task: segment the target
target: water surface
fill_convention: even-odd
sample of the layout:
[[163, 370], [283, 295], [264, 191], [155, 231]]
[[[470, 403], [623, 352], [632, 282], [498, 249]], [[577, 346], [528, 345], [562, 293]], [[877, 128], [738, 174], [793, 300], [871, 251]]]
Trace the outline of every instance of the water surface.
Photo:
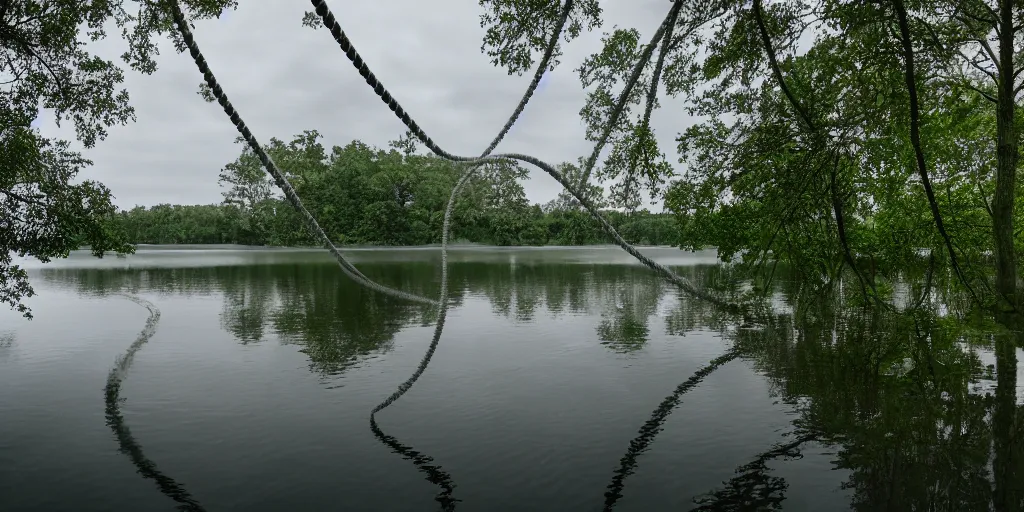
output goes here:
[[[1021, 418], [1015, 350], [1003, 355], [1001, 373], [995, 371], [995, 351], [985, 337], [929, 340], [927, 372], [906, 325], [878, 318], [830, 325], [796, 324], [782, 309], [769, 325], [745, 326], [687, 298], [616, 248], [457, 249], [450, 256], [451, 307], [439, 346], [426, 372], [406, 395], [376, 416], [382, 434], [370, 429], [369, 412], [412, 374], [430, 343], [435, 315], [431, 308], [375, 294], [348, 281], [323, 250], [151, 248], [129, 257], [96, 259], [77, 252], [66, 260], [31, 267], [33, 322], [7, 312], [0, 320], [0, 511], [211, 510], [437, 510], [445, 507], [468, 511], [571, 510], [908, 510], [930, 505], [953, 510], [986, 510], [1004, 494], [1019, 496]], [[362, 273], [389, 286], [432, 297], [439, 292], [438, 249], [349, 250]], [[703, 286], [729, 288], [713, 254], [650, 247], [642, 251]], [[153, 332], [124, 372], [112, 417], [104, 394], [111, 371], [142, 331], [151, 312], [119, 293], [149, 301], [161, 314]], [[713, 371], [693, 374], [724, 354]]]

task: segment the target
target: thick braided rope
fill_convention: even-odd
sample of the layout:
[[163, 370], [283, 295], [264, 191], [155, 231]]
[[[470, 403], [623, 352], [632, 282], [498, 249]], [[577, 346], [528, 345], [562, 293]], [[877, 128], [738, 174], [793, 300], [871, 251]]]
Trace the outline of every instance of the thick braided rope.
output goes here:
[[[364, 276], [344, 259], [319, 227], [312, 215], [306, 210], [290, 185], [241, 120], [217, 82], [194, 40], [177, 3], [172, 2], [175, 21], [184, 38], [192, 56], [218, 101], [236, 127], [256, 153], [291, 203], [306, 218], [308, 228], [323, 239], [346, 273], [356, 281], [375, 289], [421, 302], [436, 303], [439, 307], [439, 315], [431, 345], [414, 374], [371, 412], [371, 427], [376, 435], [393, 448], [400, 447], [410, 451], [382, 433], [375, 421], [375, 414], [393, 403], [407, 391], [425, 370], [438, 344], [446, 316], [447, 288], [447, 247], [450, 230], [450, 220], [455, 197], [480, 164], [503, 158], [518, 160], [533, 164], [551, 175], [577, 198], [623, 249], [647, 266], [657, 271], [689, 293], [733, 310], [738, 308], [695, 289], [684, 279], [646, 257], [622, 239], [610, 224], [582, 194], [555, 169], [541, 160], [526, 155], [514, 154], [489, 156], [519, 116], [539, 83], [560, 33], [553, 34], [546, 54], [521, 102], [505, 126], [481, 157], [459, 157], [446, 152], [434, 143], [400, 106], [395, 98], [390, 95], [358, 55], [323, 2], [312, 1], [333, 34], [366, 81], [416, 136], [433, 152], [444, 158], [474, 165], [460, 179], [449, 199], [442, 235], [442, 287], [439, 301], [434, 301], [377, 285]], [[427, 471], [431, 481], [438, 480], [444, 473], [426, 463], [430, 458], [412, 457], [423, 462], [417, 466]], [[445, 490], [439, 499], [443, 504], [450, 499], [451, 488], [447, 479], [441, 478], [437, 483]], [[567, 0], [560, 23], [564, 25], [571, 7], [571, 0]]]
[[[670, 45], [675, 26], [680, 10], [680, 8], [669, 14], [665, 27], [665, 34], [662, 38], [661, 45], [658, 58], [652, 74], [651, 82], [646, 99], [645, 110], [641, 122], [641, 126], [648, 128], [654, 105], [657, 99], [658, 87]], [[625, 103], [624, 99], [620, 97], [620, 102]]]
[[371, 425], [376, 425], [374, 418], [375, 414], [392, 404], [406, 392], [424, 372], [438, 344], [446, 319], [448, 296], [448, 281], [447, 248], [449, 237], [451, 218], [457, 194], [470, 179], [476, 167], [463, 175], [455, 186], [447, 204], [443, 223], [441, 249], [442, 249], [441, 276], [441, 285], [438, 302], [440, 304], [433, 337], [430, 345], [425, 355], [414, 373], [404, 382], [387, 398], [373, 409], [371, 413]]
[[[646, 97], [646, 103], [640, 126], [645, 132], [649, 129], [650, 121], [657, 98], [658, 87], [671, 41], [679, 9], [674, 14], [670, 14], [667, 24], [665, 34], [662, 38], [658, 58], [652, 74], [651, 82]], [[628, 200], [632, 182], [636, 174], [636, 166], [639, 153], [635, 152], [631, 159], [626, 180], [624, 195], [624, 200]], [[585, 186], [589, 175], [589, 171], [584, 173], [585, 178], [580, 186]], [[594, 152], [591, 156], [595, 163], [598, 154]], [[622, 96], [619, 101], [624, 103], [626, 97]]]
[[[479, 158], [484, 160], [494, 150], [511, 128], [523, 111], [539, 84], [547, 68], [572, 7], [574, 0], [566, 0], [557, 28], [552, 34], [545, 53], [538, 66], [532, 80], [517, 107], [502, 129], [485, 150]], [[450, 221], [456, 197], [483, 163], [471, 164], [471, 166], [460, 178], [450, 194], [444, 216], [442, 232], [441, 255], [442, 287], [438, 301], [439, 307], [439, 324], [443, 324], [447, 306], [447, 248], [450, 231]], [[371, 422], [375, 413], [385, 408], [399, 398], [415, 381], [428, 365], [441, 334], [441, 329], [436, 329], [429, 349], [412, 377], [402, 384], [396, 392], [375, 408], [371, 415]]]
[[547, 163], [529, 155], [515, 154], [502, 154], [501, 156], [530, 163], [546, 171], [577, 199], [581, 205], [591, 213], [594, 218], [598, 220], [604, 229], [622, 249], [649, 268], [660, 274], [666, 279], [690, 295], [713, 304], [732, 313], [740, 313], [745, 309], [740, 305], [723, 300], [695, 287], [685, 278], [675, 273], [644, 255], [632, 245], [625, 241], [604, 216], [599, 214], [595, 205], [587, 198], [564, 176]]
[[[324, 0], [311, 0], [316, 12], [353, 65], [364, 78], [366, 82], [389, 108], [393, 111], [409, 130], [421, 140], [428, 149], [445, 159], [470, 163], [476, 163], [482, 160], [504, 158], [530, 163], [545, 171], [554, 178], [580, 202], [622, 249], [636, 258], [643, 264], [659, 273], [688, 293], [696, 297], [710, 302], [731, 312], [739, 312], [743, 309], [738, 305], [721, 300], [695, 288], [685, 279], [643, 255], [634, 247], [626, 242], [590, 201], [585, 199], [574, 184], [570, 182], [552, 166], [534, 157], [520, 154], [504, 154], [492, 155], [485, 158], [461, 156], [452, 154], [439, 147], [412, 118], [376, 77], [354, 47], [327, 6]], [[681, 2], [674, 2], [669, 14], [658, 30], [657, 37], [644, 53], [648, 60], [652, 54], [654, 47], [681, 6]], [[639, 73], [634, 70], [634, 75], [627, 86], [631, 88], [639, 78]], [[619, 99], [621, 104], [628, 95], [624, 95]]]
[[359, 72], [366, 82], [412, 133], [432, 152], [448, 160], [469, 162], [479, 160], [472, 157], [459, 156], [449, 153], [438, 146], [410, 116], [377, 78], [356, 50], [342, 29], [333, 14], [327, 6], [324, 0], [310, 0], [315, 10], [349, 59]]
[[[579, 186], [586, 187], [591, 173], [600, 153], [606, 144], [610, 135], [622, 114], [630, 96], [644, 69], [649, 61], [658, 42], [664, 37], [666, 41], [671, 38], [664, 35], [673, 28], [683, 3], [682, 1], [674, 1], [666, 17], [642, 52], [639, 60], [634, 66], [631, 74], [619, 96], [610, 117], [596, 143], [582, 170]], [[652, 88], [656, 88], [658, 78], [656, 75], [652, 80]]]
[[[358, 54], [323, 0], [311, 0], [317, 12], [354, 65], [378, 95], [415, 135], [433, 152], [446, 159], [473, 164], [501, 158], [508, 158], [527, 162], [539, 167], [557, 180], [597, 219], [618, 245], [645, 265], [661, 274], [690, 294], [737, 312], [740, 308], [695, 289], [688, 281], [646, 257], [625, 241], [610, 224], [582, 194], [552, 166], [536, 158], [525, 155], [513, 154], [478, 157], [465, 157], [453, 155], [445, 151], [430, 139], [379, 81]], [[345, 273], [361, 284], [381, 292], [409, 300], [437, 305], [436, 301], [379, 285], [364, 276], [344, 258], [303, 205], [290, 184], [256, 140], [219, 85], [195, 42], [177, 2], [170, 2], [174, 19], [193, 58], [222, 108], [267, 169], [294, 208], [303, 216], [310, 231], [319, 238], [335, 257]], [[523, 108], [539, 81], [542, 68], [538, 68], [538, 73], [520, 104]], [[511, 125], [522, 108], [517, 108], [516, 112], [496, 139], [496, 143]], [[569, 8], [563, 9], [563, 20], [568, 17]], [[553, 50], [553, 45], [549, 45], [547, 58]], [[678, 8], [679, 3], [674, 3], [672, 13]], [[665, 24], [658, 30], [663, 33]], [[557, 35], [551, 41], [557, 42]]]
[[141, 447], [126, 424], [120, 410], [120, 390], [122, 382], [131, 366], [135, 355], [151, 338], [155, 333], [161, 314], [158, 308], [150, 302], [137, 296], [122, 294], [128, 299], [146, 308], [149, 314], [144, 327], [135, 340], [122, 355], [117, 358], [114, 366], [109, 373], [105, 389], [105, 410], [106, 422], [118, 441], [120, 451], [128, 456], [141, 475], [154, 481], [162, 493], [179, 504], [178, 509], [184, 511], [201, 512], [205, 510], [185, 489], [182, 485], [159, 471], [155, 463], [146, 457]]
[[[376, 420], [376, 414], [394, 403], [406, 393], [426, 370], [438, 345], [442, 334], [448, 306], [448, 272], [447, 251], [450, 235], [451, 219], [456, 198], [463, 188], [484, 163], [471, 164], [452, 189], [444, 215], [441, 246], [441, 288], [438, 300], [438, 316], [432, 338], [427, 350], [413, 374], [390, 395], [372, 410], [370, 416], [370, 425], [375, 437], [397, 453], [414, 463], [419, 470], [427, 475], [427, 479], [442, 489], [435, 498], [444, 511], [454, 510], [457, 499], [452, 497], [455, 485], [450, 475], [439, 466], [434, 464], [431, 457], [403, 444], [395, 438], [383, 432]], [[573, 5], [573, 0], [566, 0], [557, 28], [553, 32], [545, 52], [528, 87], [516, 108], [503, 127], [481, 155], [480, 158], [486, 158], [500, 143], [522, 113], [534, 93], [545, 73]]]
[[[441, 487], [442, 491], [437, 498], [443, 508], [455, 506], [451, 496], [453, 485], [442, 470], [431, 464], [431, 459], [401, 444], [394, 438], [383, 433], [376, 421], [375, 415], [392, 404], [404, 395], [425, 371], [439, 343], [446, 317], [448, 303], [447, 248], [450, 236], [451, 218], [457, 196], [483, 163], [473, 164], [460, 178], [451, 192], [443, 220], [441, 251], [441, 288], [438, 301], [439, 310], [434, 332], [427, 351], [413, 374], [390, 395], [373, 409], [370, 415], [371, 429], [379, 439], [386, 443], [396, 452], [410, 459], [427, 474], [430, 479]], [[545, 52], [527, 89], [517, 107], [504, 126], [481, 155], [480, 158], [486, 158], [497, 146], [512, 127], [527, 105], [544, 75], [572, 7], [574, 0], [566, 0], [557, 28], [553, 33]], [[417, 136], [425, 143], [429, 138], [421, 131]], [[393, 103], [399, 108], [396, 100], [388, 94], [387, 104]], [[342, 31], [340, 38], [347, 41]], [[354, 51], [350, 44], [349, 49]]]
[[[441, 248], [442, 260], [441, 293], [438, 301], [439, 313], [434, 335], [429, 348], [413, 375], [371, 412], [371, 428], [377, 437], [394, 450], [413, 460], [419, 468], [428, 474], [428, 479], [442, 487], [438, 499], [445, 509], [452, 505], [451, 493], [453, 485], [446, 473], [430, 463], [431, 459], [403, 445], [393, 438], [384, 434], [376, 423], [375, 414], [393, 403], [407, 391], [425, 370], [439, 342], [447, 310], [447, 248], [449, 240], [451, 217], [456, 197], [481, 164], [498, 158], [486, 158], [506, 135], [522, 112], [535, 91], [549, 63], [572, 6], [572, 0], [567, 0], [562, 12], [558, 28], [553, 34], [547, 49], [529, 86], [519, 104], [502, 129], [479, 158], [461, 160], [473, 165], [460, 179], [451, 193], [445, 214]], [[192, 56], [218, 101], [289, 200], [294, 208], [302, 214], [314, 235], [319, 236], [332, 251], [347, 274], [361, 284], [374, 284], [343, 259], [306, 209], [302, 206], [301, 201], [272, 160], [260, 146], [232, 106], [205, 61], [184, 21], [184, 17], [178, 5], [174, 3], [174, 17]], [[422, 140], [425, 136], [414, 123], [410, 128]], [[439, 149], [431, 142], [427, 142], [435, 152]]]
[[435, 498], [444, 511], [454, 510], [457, 500], [452, 497], [454, 486], [450, 476], [438, 466], [433, 464], [433, 459], [401, 443], [395, 438], [384, 433], [377, 423], [375, 415], [392, 404], [405, 394], [425, 371], [439, 343], [446, 318], [448, 302], [447, 253], [452, 213], [457, 195], [469, 181], [474, 173], [483, 164], [476, 164], [462, 175], [451, 193], [445, 212], [442, 233], [441, 253], [442, 257], [441, 268], [441, 287], [438, 300], [439, 304], [438, 316], [430, 345], [413, 374], [390, 395], [372, 410], [370, 416], [370, 427], [375, 436], [395, 452], [412, 461], [418, 469], [426, 474], [428, 480], [442, 489]]
[[548, 67], [559, 39], [566, 24], [571, 11], [574, 5], [574, 0], [566, 0], [561, 13], [559, 21], [549, 40], [544, 54], [534, 74], [533, 78], [519, 104], [502, 129], [487, 148], [481, 155], [481, 158], [488, 156], [508, 133], [523, 111], [536, 90]]
[[186, 44], [193, 59], [218, 102], [240, 134], [253, 150], [292, 206], [303, 218], [307, 228], [314, 237], [318, 238], [336, 259], [345, 274], [357, 282], [371, 289], [406, 300], [435, 305], [436, 301], [381, 285], [367, 278], [343, 256], [309, 211], [305, 208], [294, 189], [272, 159], [263, 149], [228, 99], [199, 49], [177, 1], [167, 2], [171, 7], [174, 21]]
[[[480, 165], [475, 165], [462, 176], [452, 192], [446, 210], [442, 236], [442, 280], [439, 300], [435, 302], [381, 286], [369, 280], [343, 258], [310, 214], [303, 206], [294, 190], [242, 121], [217, 83], [191, 35], [178, 5], [173, 2], [175, 21], [196, 63], [221, 106], [288, 198], [294, 208], [302, 214], [312, 232], [320, 237], [338, 260], [344, 272], [360, 283], [389, 294], [439, 305], [439, 314], [431, 344], [413, 375], [370, 413], [371, 429], [378, 438], [397, 452], [409, 458], [428, 475], [427, 479], [443, 488], [437, 499], [446, 511], [455, 507], [451, 496], [454, 486], [448, 474], [430, 463], [431, 459], [401, 444], [394, 438], [383, 433], [376, 422], [375, 414], [393, 403], [408, 391], [425, 370], [439, 342], [447, 312], [448, 281], [447, 276], [447, 247], [450, 231], [451, 214], [456, 196]], [[552, 35], [551, 43], [526, 93], [512, 116], [480, 158], [457, 157], [444, 151], [427, 136], [372, 74], [350, 43], [345, 48], [347, 39], [323, 2], [312, 1], [321, 17], [329, 16], [325, 22], [360, 73], [403, 122], [432, 152], [450, 160], [473, 164], [482, 164], [500, 158], [508, 158], [532, 163], [551, 175], [577, 198], [584, 207], [596, 218], [621, 247], [647, 266], [659, 272], [689, 293], [730, 309], [736, 309], [733, 305], [725, 303], [695, 289], [684, 279], [646, 257], [622, 239], [610, 224], [579, 191], [551, 166], [533, 157], [516, 154], [488, 157], [517, 119], [537, 87], [571, 7], [571, 0], [567, 0], [558, 31]], [[703, 375], [725, 362], [714, 361]], [[613, 116], [613, 122], [621, 112], [621, 107]], [[636, 82], [638, 73], [631, 82], [630, 87]], [[628, 98], [628, 90], [620, 99]]]

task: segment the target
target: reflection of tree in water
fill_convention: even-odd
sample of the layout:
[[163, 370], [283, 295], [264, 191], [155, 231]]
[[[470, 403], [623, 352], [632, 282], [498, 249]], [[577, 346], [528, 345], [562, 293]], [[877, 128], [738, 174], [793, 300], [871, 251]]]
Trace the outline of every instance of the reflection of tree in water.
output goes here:
[[[410, 324], [427, 325], [434, 321], [432, 308], [412, 305], [364, 289], [343, 276], [330, 262], [290, 264], [179, 268], [111, 269], [45, 269], [42, 275], [51, 282], [73, 283], [83, 294], [100, 295], [124, 291], [208, 296], [220, 293], [223, 297], [220, 325], [242, 343], [261, 342], [270, 332], [286, 343], [301, 344], [313, 370], [331, 375], [342, 371], [360, 358], [390, 350], [395, 333]], [[618, 352], [641, 349], [649, 338], [650, 318], [655, 314], [667, 286], [640, 266], [528, 261], [515, 265], [488, 262], [458, 261], [450, 265], [451, 301], [456, 308], [467, 294], [486, 297], [495, 313], [522, 321], [531, 321], [541, 308], [554, 315], [566, 311], [599, 313], [602, 318], [596, 329], [599, 340]], [[426, 296], [438, 293], [437, 270], [432, 261], [396, 263], [360, 264], [361, 271], [382, 284]], [[680, 270], [695, 279], [702, 279], [703, 273], [716, 267]]]
[[12, 331], [4, 331], [0, 333], [0, 349], [10, 348], [14, 345], [15, 337], [15, 333]]
[[693, 499], [699, 505], [694, 510], [704, 512], [731, 512], [782, 510], [788, 483], [782, 478], [770, 474], [766, 462], [779, 459], [787, 460], [801, 457], [799, 446], [813, 437], [805, 434], [790, 442], [778, 445], [758, 455], [751, 461], [736, 469], [736, 476], [729, 480], [724, 487]]
[[582, 312], [586, 310], [587, 304], [588, 284], [594, 280], [593, 271], [599, 266], [591, 265], [562, 265], [550, 264], [536, 267], [536, 285], [543, 295], [548, 311], [556, 315], [565, 312]]
[[223, 286], [222, 291], [224, 296], [222, 310], [220, 317], [222, 327], [233, 335], [242, 343], [258, 342], [264, 339], [266, 328], [266, 313], [277, 305], [276, 296], [278, 291], [274, 285], [272, 266], [237, 266], [221, 268]]
[[[484, 295], [489, 301], [495, 314], [524, 321], [532, 320], [543, 303], [548, 314], [557, 315], [567, 312], [599, 314], [601, 319], [596, 329], [597, 338], [615, 351], [631, 351], [643, 348], [650, 336], [650, 318], [655, 315], [668, 287], [663, 281], [645, 269], [635, 265], [613, 265], [570, 263], [521, 263], [513, 266], [490, 263], [467, 262], [452, 265], [452, 279], [470, 293]], [[680, 268], [681, 273], [700, 278], [706, 269], [716, 272], [713, 266]]]
[[513, 280], [515, 284], [515, 318], [519, 321], [528, 322], [533, 320], [538, 310], [545, 303], [543, 287], [537, 285], [540, 281], [543, 267], [539, 268], [535, 265], [520, 265], [512, 268]]
[[[990, 326], [977, 329], [938, 314], [938, 302], [957, 304], [956, 298], [945, 290], [918, 315], [869, 313], [853, 307], [829, 307], [830, 301], [809, 296], [797, 283], [779, 278], [773, 290], [790, 310], [773, 312], [765, 306], [756, 324], [737, 329], [737, 321], [700, 302], [681, 297], [665, 321], [668, 334], [682, 335], [695, 330], [719, 331], [740, 347], [742, 354], [769, 383], [773, 395], [798, 413], [793, 427], [836, 450], [834, 466], [851, 471], [847, 483], [853, 510], [1022, 510], [1024, 418], [1016, 396], [1016, 357], [1012, 349], [1022, 342], [1005, 335], [992, 337]], [[45, 270], [44, 279], [75, 283], [84, 293], [97, 294], [144, 289], [169, 293], [202, 294], [224, 293], [222, 324], [242, 342], [264, 338], [270, 331], [289, 342], [302, 343], [314, 370], [338, 372], [360, 357], [389, 349], [395, 333], [405, 325], [431, 322], [431, 308], [413, 306], [369, 293], [347, 280], [331, 265], [304, 264], [255, 267], [125, 270]], [[451, 265], [451, 292], [454, 305], [468, 295], [485, 297], [498, 313], [527, 321], [543, 310], [552, 315], [588, 312], [602, 316], [597, 333], [616, 350], [643, 346], [659, 303], [678, 294], [635, 266], [532, 262], [515, 265], [458, 261]], [[766, 468], [767, 458], [751, 453], [751, 459], [735, 461], [739, 469], [734, 478], [698, 499], [703, 510], [739, 510], [731, 504], [761, 500], [767, 509], [784, 497], [786, 483]], [[437, 295], [437, 271], [430, 261], [405, 264], [360, 264], [361, 271], [382, 283], [425, 296]], [[739, 294], [726, 267], [676, 268], [697, 284]], [[984, 377], [981, 363], [973, 347], [996, 350], [996, 394], [987, 397], [971, 390], [973, 383]]]
[[[700, 329], [722, 331], [769, 382], [772, 394], [799, 413], [793, 424], [798, 435], [791, 443], [780, 445], [739, 464], [736, 475], [721, 487], [695, 498], [696, 510], [774, 510], [782, 508], [788, 483], [770, 471], [767, 461], [798, 456], [798, 446], [811, 439], [837, 448], [834, 467], [851, 471], [843, 487], [852, 491], [850, 507], [855, 510], [1024, 510], [1023, 408], [1016, 404], [1016, 361], [1013, 350], [1022, 340], [995, 336], [997, 389], [994, 399], [971, 391], [971, 385], [982, 376], [981, 363], [972, 346], [991, 346], [991, 324], [978, 330], [938, 313], [936, 308], [911, 314], [869, 313], [854, 307], [835, 308], [830, 301], [809, 299], [797, 286], [780, 286], [784, 300], [793, 310], [781, 314], [763, 306], [756, 325], [742, 326], [700, 303], [683, 300], [668, 318], [669, 333]], [[635, 466], [636, 439], [623, 459]], [[610, 496], [614, 502], [623, 490], [621, 478]], [[653, 439], [641, 436], [645, 448]], [[654, 416], [665, 416], [661, 406]]]
[[961, 329], [952, 330], [937, 324], [934, 312], [915, 315], [866, 314], [853, 310], [838, 312], [822, 307], [796, 322], [792, 316], [779, 315], [746, 346], [757, 368], [771, 383], [774, 394], [800, 411], [797, 427], [839, 447], [835, 466], [852, 471], [844, 487], [852, 490], [852, 510], [989, 510], [993, 493], [989, 466], [992, 432], [987, 420], [991, 400], [968, 391], [979, 370], [981, 362], [957, 343], [967, 340]]
[[1023, 336], [1020, 332], [1014, 335], [1004, 333], [996, 336], [993, 342], [995, 346], [997, 383], [994, 399], [992, 418], [992, 426], [995, 456], [993, 462], [995, 477], [993, 500], [996, 511], [1017, 511], [1024, 510], [1024, 405], [1020, 405], [1016, 396], [1018, 363], [1016, 355], [1016, 348], [1024, 345]]
[[[697, 300], [668, 286], [666, 289], [677, 297], [677, 304], [665, 318], [665, 332], [678, 337], [697, 330], [721, 332], [726, 330], [728, 326], [734, 326], [737, 320], [734, 316], [722, 311], [706, 301]], [[732, 271], [726, 267], [709, 265], [698, 266], [674, 268], [675, 272], [689, 280], [697, 288], [711, 290], [733, 301], [739, 294]]]
[[417, 317], [416, 312], [423, 306], [413, 306], [369, 290], [349, 280], [329, 265], [291, 267], [289, 274], [276, 281], [280, 305], [269, 314], [269, 322], [285, 343], [297, 343], [303, 346], [302, 351], [310, 357], [312, 369], [329, 374], [340, 372], [360, 357], [391, 350], [394, 335]]
[[602, 304], [601, 319], [597, 328], [598, 336], [601, 342], [620, 352], [632, 351], [643, 347], [649, 339], [649, 318], [656, 313], [665, 286], [663, 280], [652, 274], [633, 267], [607, 267], [623, 273], [615, 278], [603, 280], [596, 279], [594, 285], [595, 292]]
[[[110, 269], [48, 269], [43, 271], [44, 278], [51, 281], [72, 282], [83, 294], [102, 295], [129, 290], [135, 292], [141, 290], [188, 295], [222, 294], [221, 326], [243, 343], [261, 341], [271, 331], [284, 342], [302, 345], [302, 351], [309, 356], [311, 370], [335, 375], [363, 356], [389, 350], [395, 333], [410, 323], [422, 323], [430, 320], [430, 308], [410, 304], [368, 291], [344, 277], [332, 264], [291, 264], [186, 268]], [[426, 265], [413, 265], [401, 272], [381, 271], [381, 266], [361, 265], [363, 273], [386, 285], [398, 287], [423, 295], [436, 294], [436, 286], [431, 282], [434, 269]], [[460, 295], [453, 292], [453, 304], [459, 304]]]

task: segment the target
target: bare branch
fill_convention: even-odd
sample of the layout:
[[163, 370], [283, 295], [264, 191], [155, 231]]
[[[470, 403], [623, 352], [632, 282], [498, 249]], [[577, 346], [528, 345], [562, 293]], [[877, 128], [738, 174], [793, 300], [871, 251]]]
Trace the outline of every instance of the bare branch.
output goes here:
[[[965, 60], [969, 65], [980, 71], [985, 74], [995, 82], [997, 82], [998, 78], [996, 74], [980, 65], [977, 59], [973, 59], [964, 54], [962, 50], [958, 50], [958, 52]], [[998, 70], [998, 65], [996, 65], [996, 66]]]
[[753, 0], [753, 11], [754, 15], [770, 67], [783, 92], [806, 125], [811, 131], [815, 130], [815, 126], [809, 114], [805, 109], [798, 101], [793, 93], [788, 86], [783, 75], [775, 54], [774, 48], [764, 22], [762, 4], [761, 0]]
[[4, 194], [11, 198], [24, 203], [31, 204], [45, 207], [49, 205], [39, 200], [46, 196], [34, 196], [28, 197], [9, 190], [0, 189], [0, 193]]
[[983, 38], [979, 38], [974, 41], [979, 43], [985, 50], [988, 56], [996, 67], [998, 71], [1003, 72], [999, 65], [999, 61], [995, 53], [991, 47], [987, 39]]
[[910, 103], [910, 136], [915, 155], [917, 167], [928, 201], [936, 227], [944, 241], [949, 253], [951, 263], [959, 279], [969, 292], [975, 302], [979, 303], [978, 297], [962, 272], [950, 237], [947, 232], [930, 181], [921, 141], [919, 101], [915, 74], [914, 55], [906, 9], [903, 0], [893, 0], [898, 20], [900, 35], [900, 39], [903, 49], [905, 77]]
[[987, 92], [967, 82], [966, 81], [963, 85], [969, 89], [977, 93], [987, 100], [993, 103], [998, 103], [998, 99]]

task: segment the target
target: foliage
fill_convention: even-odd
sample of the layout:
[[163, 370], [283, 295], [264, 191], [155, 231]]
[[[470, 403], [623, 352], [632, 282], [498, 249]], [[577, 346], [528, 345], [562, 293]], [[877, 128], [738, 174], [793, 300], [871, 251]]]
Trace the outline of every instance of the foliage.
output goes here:
[[[287, 143], [273, 138], [266, 147], [310, 210], [333, 240], [342, 244], [398, 246], [440, 244], [443, 217], [450, 193], [464, 168], [433, 156], [418, 154], [416, 144], [407, 136], [392, 142], [390, 150], [377, 149], [356, 141], [326, 150], [317, 131], [305, 131]], [[231, 244], [289, 246], [316, 244], [263, 169], [253, 152], [240, 140], [244, 150], [236, 160], [226, 165], [220, 175], [224, 199], [221, 205], [158, 205], [150, 208], [138, 207], [119, 213], [117, 225], [133, 243], [160, 244]], [[455, 201], [452, 240], [502, 246], [533, 245], [574, 245], [610, 243], [597, 222], [565, 193], [544, 207], [528, 202], [520, 181], [526, 178], [526, 170], [514, 164], [503, 162], [481, 168]], [[675, 245], [670, 216], [643, 211], [626, 214], [616, 211], [605, 212], [627, 240], [647, 245]], [[602, 197], [602, 188], [590, 188], [591, 197]], [[564, 163], [560, 168], [572, 174], [577, 167]]]
[[[170, 17], [160, 3], [112, 1], [88, 2], [42, 2], [34, 0], [0, 0], [0, 163], [0, 190], [3, 220], [0, 237], [0, 300], [30, 318], [32, 314], [22, 300], [34, 294], [25, 271], [14, 263], [14, 255], [34, 257], [42, 261], [63, 257], [83, 244], [89, 244], [94, 255], [101, 257], [105, 251], [129, 252], [133, 249], [110, 222], [116, 212], [109, 189], [90, 180], [73, 183], [80, 170], [92, 163], [71, 150], [68, 142], [43, 137], [30, 126], [43, 108], [51, 111], [57, 123], [72, 122], [78, 141], [88, 149], [106, 137], [108, 127], [135, 120], [127, 91], [119, 87], [125, 76], [120, 66], [86, 51], [87, 42], [106, 38], [108, 29], [117, 28], [128, 45], [121, 58], [131, 69], [148, 74], [156, 71], [157, 36], [171, 30]], [[235, 0], [184, 0], [191, 18], [211, 18], [236, 5]]]
[[[532, 0], [510, 2], [498, 0], [479, 0], [479, 5], [485, 9], [481, 17], [481, 26], [488, 26], [482, 47], [495, 64], [506, 68], [510, 74], [522, 74], [530, 69], [534, 63], [533, 52], [543, 53], [560, 13], [559, 2]], [[600, 26], [601, 9], [597, 0], [577, 0], [570, 12], [564, 38], [566, 43], [579, 36], [584, 26], [589, 30]], [[557, 57], [562, 53], [557, 47], [551, 64], [552, 70], [558, 63]], [[529, 24], [522, 24], [520, 20], [532, 20]]]
[[[951, 264], [978, 307], [1017, 307], [1015, 252], [1024, 245], [1018, 229], [1020, 195], [1015, 176], [1020, 143], [1015, 118], [1021, 85], [1019, 38], [1021, 7], [1013, 2], [888, 1], [863, 3], [845, 0], [713, 1], [684, 0], [668, 31], [670, 37], [646, 63], [641, 57], [647, 48], [638, 30], [621, 26], [604, 35], [604, 46], [576, 68], [589, 95], [581, 113], [591, 140], [606, 127], [611, 109], [636, 65], [641, 65], [639, 79], [626, 97], [625, 114], [611, 130], [611, 145], [597, 178], [619, 181], [618, 204], [635, 201], [642, 187], [661, 198], [677, 220], [682, 248], [717, 247], [723, 260], [739, 258], [750, 272], [764, 273], [780, 260], [805, 270], [803, 277], [826, 282], [846, 267], [857, 276], [865, 293], [895, 278], [904, 266], [919, 260], [920, 249], [932, 251]], [[495, 1], [480, 19], [487, 30], [483, 49], [511, 72], [539, 49], [530, 30], [555, 20], [554, 5], [531, 11], [542, 20], [497, 16], [523, 7], [519, 1]], [[669, 166], [646, 122], [661, 93], [682, 101], [695, 123], [677, 136], [680, 167]], [[577, 17], [588, 13], [590, 27], [601, 26], [600, 12], [575, 7]]]
[[89, 162], [69, 150], [67, 141], [53, 141], [42, 138], [30, 130], [14, 128], [0, 132], [0, 161], [4, 162], [4, 172], [0, 172], [0, 189], [3, 223], [0, 227], [0, 239], [3, 249], [0, 253], [0, 300], [31, 319], [31, 311], [21, 300], [34, 294], [26, 272], [13, 262], [14, 255], [21, 257], [30, 256], [45, 262], [53, 258], [66, 257], [69, 251], [83, 244], [90, 245], [93, 254], [99, 256], [110, 250], [128, 251], [130, 247], [108, 221], [117, 211], [110, 201], [110, 192], [101, 184], [87, 180], [77, 184], [70, 183], [81, 168]]

